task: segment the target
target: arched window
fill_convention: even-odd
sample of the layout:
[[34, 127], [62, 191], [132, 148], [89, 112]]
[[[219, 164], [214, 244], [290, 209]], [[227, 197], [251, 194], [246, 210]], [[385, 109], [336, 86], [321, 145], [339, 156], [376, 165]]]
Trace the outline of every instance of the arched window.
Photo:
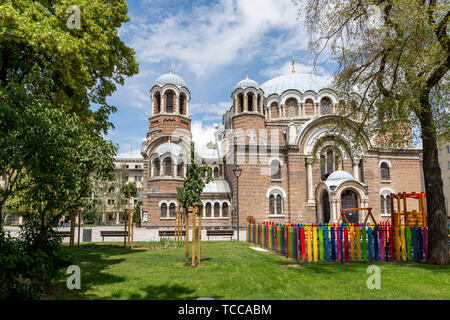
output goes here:
[[220, 205], [217, 201], [214, 205], [214, 217], [220, 217]]
[[258, 112], [258, 113], [262, 113], [261, 108], [261, 95], [258, 94], [257, 101], [257, 108], [256, 108]]
[[160, 209], [161, 213], [161, 217], [163, 218], [167, 217], [167, 205], [166, 203], [162, 203]]
[[278, 108], [278, 104], [275, 102], [273, 102], [270, 107], [270, 111], [269, 109], [270, 114], [270, 118], [273, 119], [278, 118], [279, 116]]
[[244, 110], [244, 100], [243, 95], [242, 93], [238, 95], [238, 105], [239, 103], [238, 110], [239, 112], [243, 112]]
[[271, 179], [281, 179], [281, 164], [279, 160], [273, 160], [271, 163]]
[[211, 203], [208, 202], [206, 205], [205, 210], [206, 208], [206, 215], [204, 216], [208, 217], [211, 217]]
[[382, 162], [380, 166], [381, 170], [381, 180], [386, 181], [390, 180], [390, 171], [389, 166], [386, 162]]
[[169, 216], [171, 217], [175, 217], [175, 204], [173, 203], [171, 203], [169, 207]]
[[165, 176], [172, 176], [172, 160], [169, 158], [168, 157], [165, 161]]
[[182, 162], [178, 164], [177, 167], [177, 175], [178, 177], [182, 177], [184, 174], [184, 163]]
[[215, 179], [219, 178], [219, 169], [220, 168], [216, 167], [214, 169], [214, 178], [217, 178]]
[[288, 117], [291, 118], [297, 116], [297, 100], [293, 98], [291, 98], [287, 100], [286, 103], [288, 111]]
[[391, 208], [390, 193], [393, 192], [391, 189], [385, 189], [381, 191], [380, 196], [380, 207], [381, 215], [390, 215], [391, 213]]
[[307, 99], [305, 102], [305, 114], [310, 116], [314, 115], [314, 103], [312, 99]]
[[274, 195], [270, 195], [269, 200], [269, 213], [270, 215], [274, 215], [275, 213], [275, 197]]
[[248, 111], [253, 111], [253, 107], [254, 99], [253, 94], [249, 93], [247, 95], [248, 107]]
[[380, 195], [380, 202], [381, 214], [385, 213], [385, 197], [384, 195]]
[[223, 203], [222, 206], [222, 217], [227, 217], [228, 215], [228, 203]]
[[[342, 193], [341, 198], [341, 208], [343, 209], [354, 208], [358, 208], [358, 197], [356, 193], [352, 190], [346, 190]], [[350, 211], [346, 211], [345, 214], [349, 223], [358, 223], [358, 211], [356, 210], [352, 210]]]
[[154, 95], [155, 111], [154, 109], [155, 114], [159, 114], [161, 111], [161, 96], [159, 92], [158, 92]]
[[326, 156], [322, 155], [320, 157], [320, 168], [321, 178], [322, 180], [326, 180], [326, 173], [325, 166], [326, 160], [325, 162], [325, 157]]
[[160, 161], [161, 160], [157, 159], [155, 161], [155, 176], [160, 176]]
[[170, 91], [166, 93], [166, 112], [169, 113], [173, 113], [174, 111], [174, 94]]
[[185, 113], [185, 98], [184, 94], [181, 94], [179, 98], [179, 113], [184, 115]]
[[386, 214], [389, 215], [391, 214], [391, 204], [390, 197], [388, 194], [386, 197]]
[[321, 114], [324, 115], [328, 115], [330, 114], [330, 110], [331, 104], [329, 99], [327, 98], [323, 98], [321, 101]]
[[327, 170], [327, 174], [329, 175], [334, 171], [333, 168], [333, 150], [329, 149], [328, 149], [326, 154], [327, 156], [327, 167], [326, 165]]
[[280, 194], [278, 194], [276, 198], [276, 213], [278, 214], [282, 214], [282, 198]]

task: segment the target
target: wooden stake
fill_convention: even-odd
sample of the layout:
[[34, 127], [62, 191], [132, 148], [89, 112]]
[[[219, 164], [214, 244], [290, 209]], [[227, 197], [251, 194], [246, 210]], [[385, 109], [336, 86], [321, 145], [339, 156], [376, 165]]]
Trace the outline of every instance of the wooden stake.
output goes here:
[[195, 253], [196, 233], [195, 235], [196, 229], [196, 208], [194, 205], [193, 210], [193, 233], [192, 250], [192, 267], [195, 267]]
[[185, 235], [186, 249], [186, 266], [190, 265], [189, 264], [189, 216], [188, 214], [189, 212], [187, 208], [185, 208], [185, 214], [186, 228], [185, 226], [186, 231]]
[[131, 248], [133, 248], [134, 242], [134, 210], [131, 210]]
[[127, 233], [127, 221], [125, 213], [123, 217], [124, 223], [124, 247], [126, 247]]
[[131, 210], [129, 210], [128, 213], [128, 235], [127, 239], [128, 241], [127, 245], [129, 249], [130, 248], [130, 244], [131, 230]]
[[199, 213], [199, 223], [198, 230], [199, 228], [198, 235], [198, 250], [197, 248], [198, 253], [198, 257], [197, 261], [199, 267], [201, 263], [201, 233], [202, 229], [201, 228], [201, 223], [202, 219], [201, 210]]

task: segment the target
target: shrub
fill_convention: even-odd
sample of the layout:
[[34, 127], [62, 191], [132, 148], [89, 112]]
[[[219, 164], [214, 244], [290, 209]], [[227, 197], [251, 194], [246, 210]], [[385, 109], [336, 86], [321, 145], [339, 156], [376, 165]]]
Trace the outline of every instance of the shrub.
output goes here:
[[72, 263], [69, 255], [61, 243], [61, 238], [51, 226], [41, 224], [39, 220], [35, 218], [28, 218], [22, 227], [18, 237], [14, 238], [5, 235], [4, 233], [0, 233], [0, 299], [39, 299], [43, 293], [48, 291], [52, 281], [56, 279], [61, 273], [66, 268]]

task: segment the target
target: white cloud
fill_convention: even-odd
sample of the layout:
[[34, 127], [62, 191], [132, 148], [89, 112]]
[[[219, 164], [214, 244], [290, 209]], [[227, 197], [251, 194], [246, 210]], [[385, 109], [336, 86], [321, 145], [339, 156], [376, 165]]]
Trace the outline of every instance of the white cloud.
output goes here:
[[[220, 0], [218, 4], [210, 6], [196, 6], [189, 12], [178, 12], [152, 24], [140, 17], [132, 17], [131, 24], [125, 32], [131, 39], [130, 45], [136, 49], [138, 60], [147, 63], [156, 63], [165, 60], [172, 61], [175, 65], [175, 70], [186, 67], [198, 76], [204, 75], [212, 69], [216, 69], [240, 62], [250, 61], [254, 56], [263, 54], [267, 56], [288, 54], [292, 54], [292, 50], [306, 49], [306, 43], [300, 40], [306, 36], [301, 22], [297, 20], [297, 7], [293, 6], [290, 0]], [[283, 42], [278, 42], [275, 36], [269, 32], [285, 33]]]
[[205, 125], [200, 121], [193, 121], [191, 127], [192, 138], [195, 144], [196, 148], [200, 149], [204, 149], [208, 143], [212, 141], [213, 142], [215, 141], [214, 134], [216, 131], [215, 127], [219, 125], [220, 124], [216, 123], [211, 125]]
[[191, 116], [204, 121], [216, 121], [221, 122], [223, 114], [232, 106], [232, 102], [231, 101], [227, 102], [221, 102], [213, 104], [201, 103], [193, 103], [189, 105], [189, 112]]
[[[286, 62], [280, 67], [271, 67], [261, 70], [260, 73], [261, 75], [269, 78], [273, 78], [278, 76], [290, 74], [292, 71], [292, 60]], [[296, 62], [295, 63], [295, 67], [296, 73], [303, 73], [315, 75], [322, 75], [326, 77], [330, 77], [330, 74], [326, 73], [322, 67], [318, 66], [314, 67], [313, 65], [308, 65]]]

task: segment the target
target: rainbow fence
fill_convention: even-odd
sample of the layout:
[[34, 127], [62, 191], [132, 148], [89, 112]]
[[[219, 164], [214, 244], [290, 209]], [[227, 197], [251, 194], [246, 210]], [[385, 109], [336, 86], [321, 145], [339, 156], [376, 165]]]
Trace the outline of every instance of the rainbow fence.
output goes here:
[[292, 224], [285, 224], [270, 222], [265, 222], [258, 224], [247, 224], [247, 240], [250, 242], [290, 258], [305, 262], [330, 261], [340, 261], [344, 262], [355, 261], [426, 261], [427, 257], [428, 237], [428, 227], [406, 227], [394, 228], [388, 223], [381, 223], [378, 227], [374, 225], [348, 224], [310, 224], [306, 223]]

